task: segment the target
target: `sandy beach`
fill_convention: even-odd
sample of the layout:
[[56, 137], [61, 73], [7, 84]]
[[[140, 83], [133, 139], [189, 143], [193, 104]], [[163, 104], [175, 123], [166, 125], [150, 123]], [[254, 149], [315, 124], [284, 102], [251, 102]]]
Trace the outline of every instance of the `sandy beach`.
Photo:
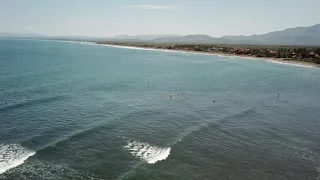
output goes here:
[[[289, 61], [279, 58], [260, 57], [243, 55], [239, 55], [229, 54], [218, 52], [202, 52], [187, 50], [173, 50], [167, 49], [151, 48], [147, 48], [132, 46], [125, 46], [117, 45], [105, 44], [91, 43], [94, 44], [104, 46], [119, 48], [132, 49], [140, 50], [153, 51], [169, 52], [180, 53], [194, 54], [207, 55], [212, 55], [224, 57], [237, 58], [242, 58], [256, 60], [260, 60], [279, 64], [308, 68], [320, 68], [320, 65], [312, 64], [314, 63], [303, 62], [293, 61]], [[91, 42], [86, 43], [87, 44]]]

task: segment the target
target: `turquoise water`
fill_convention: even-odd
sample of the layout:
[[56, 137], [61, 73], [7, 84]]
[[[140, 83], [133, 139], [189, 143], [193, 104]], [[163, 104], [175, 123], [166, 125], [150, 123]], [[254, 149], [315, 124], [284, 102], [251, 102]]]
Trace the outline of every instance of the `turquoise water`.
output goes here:
[[320, 178], [320, 69], [296, 67], [257, 60], [171, 52], [151, 51], [110, 47], [70, 42], [0, 39], [0, 179], [42, 179], [168, 179], [267, 180], [315, 180]]

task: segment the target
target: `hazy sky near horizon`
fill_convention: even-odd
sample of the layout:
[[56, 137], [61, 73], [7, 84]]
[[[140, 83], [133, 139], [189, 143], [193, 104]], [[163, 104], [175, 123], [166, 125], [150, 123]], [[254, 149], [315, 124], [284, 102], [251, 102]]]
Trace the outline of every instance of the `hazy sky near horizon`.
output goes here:
[[26, 33], [52, 35], [71, 35], [94, 36], [105, 37], [126, 34], [130, 35], [143, 34], [178, 34], [182, 35], [191, 34], [207, 34], [215, 37], [219, 37], [225, 35], [247, 35], [267, 33], [267, 32], [299, 26], [309, 26], [320, 23], [320, 0], [227, 0], [137, 0], [37, 0], [0, 0], [0, 32], [5, 33]]

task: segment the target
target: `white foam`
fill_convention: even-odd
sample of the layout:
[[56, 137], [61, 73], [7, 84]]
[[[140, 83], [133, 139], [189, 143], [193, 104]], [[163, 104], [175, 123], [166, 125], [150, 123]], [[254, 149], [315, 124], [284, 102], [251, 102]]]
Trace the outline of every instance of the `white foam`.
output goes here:
[[221, 57], [226, 57], [231, 59], [238, 58], [248, 59], [257, 60], [261, 60], [273, 63], [285, 65], [300, 67], [307, 68], [320, 68], [318, 67], [320, 66], [311, 64], [295, 62], [291, 61], [292, 62], [286, 62], [279, 59], [280, 60], [277, 60], [269, 58], [263, 58], [244, 56], [235, 55], [225, 54], [213, 53], [199, 52], [195, 52], [179, 50], [175, 50], [159, 49], [152, 48], [136, 47], [127, 46], [115, 45], [104, 44], [100, 44], [98, 45], [113, 47], [117, 48], [132, 49], [137, 50], [154, 51], [158, 51], [175, 53], [194, 54], [207, 55], [211, 55]]
[[82, 44], [91, 45], [98, 45], [96, 43], [90, 42], [80, 41], [76, 43]]
[[278, 64], [287, 65], [295, 66], [297, 67], [312, 68], [320, 68], [316, 65], [314, 65], [301, 62], [302, 63], [296, 62], [291, 62], [276, 60], [265, 60], [267, 61]]
[[192, 54], [210, 55], [214, 55], [216, 54], [212, 54], [200, 52], [194, 52], [190, 51], [176, 50], [160, 49], [144, 47], [139, 47], [127, 46], [117, 45], [101, 44], [97, 44], [103, 46], [119, 48], [126, 49], [138, 50], [151, 51], [155, 51], [164, 52], [175, 53]]
[[130, 140], [127, 145], [123, 147], [127, 150], [134, 156], [150, 164], [153, 164], [159, 161], [165, 160], [170, 154], [171, 148], [169, 147], [159, 147], [153, 146], [149, 145], [151, 144], [134, 141], [130, 142]]
[[32, 151], [26, 148], [25, 148], [18, 144], [11, 144], [7, 145], [3, 144], [0, 144], [0, 174], [1, 174], [12, 168], [19, 166], [21, 164], [27, 159], [35, 154], [36, 153]]

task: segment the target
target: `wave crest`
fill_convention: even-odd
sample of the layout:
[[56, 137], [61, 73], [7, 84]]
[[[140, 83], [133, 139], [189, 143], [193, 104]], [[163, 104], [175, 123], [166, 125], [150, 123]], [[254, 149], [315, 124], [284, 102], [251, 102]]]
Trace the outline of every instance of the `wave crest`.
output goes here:
[[22, 145], [16, 144], [11, 144], [7, 145], [3, 144], [0, 144], [0, 175], [8, 170], [18, 166], [31, 156], [33, 156], [36, 152], [30, 150], [21, 146]]
[[127, 150], [135, 157], [140, 159], [150, 164], [153, 164], [159, 161], [165, 160], [170, 154], [171, 148], [169, 147], [161, 147], [151, 146], [150, 144], [146, 143], [139, 142], [135, 141], [129, 141], [127, 145], [123, 147]]

